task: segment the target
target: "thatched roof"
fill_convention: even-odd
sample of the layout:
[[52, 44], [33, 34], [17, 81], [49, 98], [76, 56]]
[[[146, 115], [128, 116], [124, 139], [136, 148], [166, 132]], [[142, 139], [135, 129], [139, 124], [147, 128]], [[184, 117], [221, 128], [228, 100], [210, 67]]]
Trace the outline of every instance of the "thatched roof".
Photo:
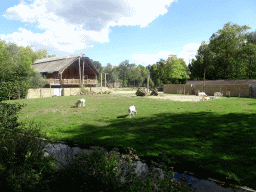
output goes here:
[[84, 60], [85, 66], [85, 70], [90, 74], [99, 76], [99, 72], [98, 71], [92, 63], [89, 58], [90, 57], [85, 57], [85, 55], [71, 55], [67, 56], [61, 56], [48, 58], [37, 60], [32, 64], [32, 66], [37, 72], [44, 73], [56, 73], [60, 74], [68, 67], [80, 58], [80, 60], [81, 64], [82, 64]]

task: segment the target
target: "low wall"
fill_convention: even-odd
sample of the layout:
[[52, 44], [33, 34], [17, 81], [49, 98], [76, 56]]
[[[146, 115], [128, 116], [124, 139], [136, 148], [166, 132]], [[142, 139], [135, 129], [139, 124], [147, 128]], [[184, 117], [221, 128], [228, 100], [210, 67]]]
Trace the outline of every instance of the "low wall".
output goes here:
[[191, 85], [179, 84], [164, 84], [163, 92], [165, 93], [178, 94], [182, 94], [193, 95], [193, 90]]
[[27, 93], [26, 99], [36, 98], [47, 97], [52, 97], [50, 96], [54, 95], [54, 89], [52, 88], [38, 88], [36, 89], [29, 89], [28, 91], [28, 95]]
[[[241, 97], [239, 96], [246, 97], [250, 97], [250, 86], [249, 84], [245, 85], [239, 84], [234, 84], [230, 85], [205, 85], [205, 93], [208, 95], [213, 96], [215, 92], [219, 92], [223, 93], [223, 96], [229, 96], [228, 91], [230, 91], [230, 96], [236, 96]], [[203, 89], [203, 85], [194, 85], [196, 93], [200, 90], [201, 92]]]
[[[63, 96], [71, 96], [75, 95], [80, 94], [80, 88], [63, 88]], [[99, 87], [85, 87], [86, 90], [98, 93], [101, 92], [101, 88]], [[102, 92], [109, 91], [109, 88], [102, 87]]]
[[[55, 95], [53, 90], [57, 88], [38, 88], [36, 89], [29, 89], [27, 94], [26, 99], [38, 98], [51, 97]], [[80, 88], [62, 88], [61, 92], [61, 96], [71, 96], [80, 94]], [[101, 88], [97, 87], [84, 87], [89, 91], [95, 92], [97, 93], [101, 92]], [[102, 92], [108, 91], [110, 89], [108, 88], [103, 87], [102, 90]]]
[[[254, 96], [251, 91], [252, 90], [252, 86], [248, 84], [238, 84], [226, 85], [228, 84], [223, 85], [219, 84], [220, 85], [209, 84], [207, 85], [205, 85], [205, 93], [210, 96], [213, 96], [215, 92], [219, 92], [223, 93], [223, 96], [227, 96], [229, 95], [228, 93], [230, 90], [230, 96], [238, 96], [247, 97]], [[197, 95], [198, 90], [199, 91], [202, 92], [203, 90], [203, 85], [201, 84], [197, 84], [195, 85], [191, 84], [185, 85], [187, 84], [165, 84], [164, 87], [164, 93], [179, 94]]]

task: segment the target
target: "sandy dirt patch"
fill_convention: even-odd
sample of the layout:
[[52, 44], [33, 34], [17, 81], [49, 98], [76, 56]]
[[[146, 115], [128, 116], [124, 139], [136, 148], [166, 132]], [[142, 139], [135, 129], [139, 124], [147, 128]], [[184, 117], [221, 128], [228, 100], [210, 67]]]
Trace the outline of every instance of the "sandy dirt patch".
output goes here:
[[[202, 97], [191, 95], [173, 95], [167, 94], [163, 96], [146, 96], [145, 98], [155, 99], [164, 100], [180, 101], [183, 102], [191, 101], [192, 102], [197, 102], [202, 100]], [[112, 94], [123, 94], [121, 95], [129, 94], [130, 97], [130, 94], [134, 94], [137, 92], [135, 91], [113, 91]], [[165, 94], [162, 92], [157, 92], [160, 94]], [[215, 98], [217, 99], [221, 98], [219, 97]], [[211, 95], [210, 98], [213, 98]]]
[[115, 94], [127, 94], [131, 93], [135, 94], [137, 92], [135, 91], [113, 91], [110, 93]]
[[178, 95], [174, 95], [170, 96], [169, 95], [165, 96], [150, 96], [147, 98], [165, 100], [179, 101], [184, 102], [188, 101], [195, 102], [201, 101], [202, 98], [197, 96], [186, 96]]

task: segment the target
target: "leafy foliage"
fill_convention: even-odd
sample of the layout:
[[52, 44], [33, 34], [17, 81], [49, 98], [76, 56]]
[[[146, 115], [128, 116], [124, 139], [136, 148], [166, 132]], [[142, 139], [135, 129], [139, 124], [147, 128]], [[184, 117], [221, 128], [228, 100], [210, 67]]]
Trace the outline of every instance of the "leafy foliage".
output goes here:
[[203, 42], [199, 48], [196, 56], [196, 60], [192, 60], [192, 64], [189, 64], [189, 68], [191, 72], [191, 79], [203, 79], [205, 71], [205, 78], [210, 80], [219, 79], [248, 79], [255, 78], [255, 70], [256, 66], [255, 53], [255, 47], [256, 43], [255, 38], [255, 32], [247, 34], [246, 31], [251, 28], [245, 25], [241, 26], [229, 22], [224, 25], [223, 29], [219, 30], [210, 37], [210, 43]]
[[38, 72], [36, 72], [36, 74], [35, 72], [31, 78], [32, 86], [34, 88], [41, 88], [45, 86], [46, 84], [46, 79], [45, 75], [44, 77]]
[[26, 48], [21, 46], [19, 47], [13, 43], [8, 43], [0, 40], [0, 87], [1, 85], [0, 94], [0, 101], [8, 99], [12, 99], [25, 98], [30, 87], [36, 88], [41, 87], [45, 85], [45, 79], [32, 68], [32, 64], [35, 60], [47, 57], [52, 57], [49, 55], [47, 56], [47, 51], [43, 50], [39, 50], [34, 52], [31, 47], [27, 46]]

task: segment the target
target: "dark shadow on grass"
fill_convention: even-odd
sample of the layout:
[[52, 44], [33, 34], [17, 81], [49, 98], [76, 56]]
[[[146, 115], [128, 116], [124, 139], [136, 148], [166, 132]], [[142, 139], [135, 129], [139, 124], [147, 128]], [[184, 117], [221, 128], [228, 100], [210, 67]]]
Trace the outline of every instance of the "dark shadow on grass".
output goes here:
[[82, 107], [72, 106], [69, 108], [86, 108], [82, 106], [80, 106]]
[[125, 118], [129, 116], [130, 115], [123, 115], [121, 116], [116, 117], [118, 118]]
[[[150, 168], [152, 160], [158, 163], [164, 161], [168, 167], [174, 166], [174, 171], [181, 173], [185, 171], [194, 173], [197, 178], [206, 180], [210, 177], [225, 183], [225, 188], [232, 184], [247, 186], [256, 189], [255, 181], [256, 174], [251, 171], [256, 169], [256, 157], [255, 153], [256, 145], [256, 125], [255, 127], [256, 118], [254, 114], [232, 113], [221, 115], [209, 112], [204, 112], [192, 113], [189, 112], [180, 114], [160, 113], [153, 116], [133, 119], [127, 118], [120, 118], [104, 121], [110, 125], [100, 127], [86, 124], [76, 127], [69, 131], [63, 131], [63, 133], [70, 133], [66, 140], [71, 140], [78, 144], [82, 148], [88, 149], [91, 146], [100, 146], [110, 151], [115, 147], [119, 148], [119, 153], [126, 153], [127, 146], [135, 149], [139, 157], [147, 163]], [[162, 159], [152, 154], [157, 154], [164, 150], [168, 159]], [[229, 178], [228, 173], [237, 176], [240, 182], [234, 178]], [[223, 171], [224, 173], [217, 172], [217, 170]]]

